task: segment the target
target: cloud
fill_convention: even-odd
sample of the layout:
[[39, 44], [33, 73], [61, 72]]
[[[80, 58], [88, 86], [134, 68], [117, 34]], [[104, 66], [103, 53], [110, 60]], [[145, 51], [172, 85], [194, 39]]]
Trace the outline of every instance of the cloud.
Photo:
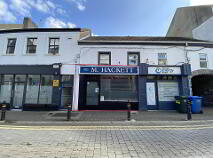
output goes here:
[[209, 4], [213, 5], [213, 0], [190, 0], [190, 4], [191, 6], [202, 5], [209, 5]]
[[30, 4], [27, 3], [27, 1], [19, 0], [11, 0], [11, 4], [9, 6], [11, 10], [15, 11], [21, 15], [24, 16], [31, 16], [30, 11], [31, 7], [32, 8]]
[[70, 22], [67, 23], [59, 19], [55, 18], [51, 16], [52, 17], [48, 17], [45, 21], [45, 27], [50, 28], [75, 28], [76, 26], [76, 25]]
[[19, 14], [23, 16], [31, 16], [31, 10], [34, 9], [38, 11], [43, 13], [50, 14], [58, 13], [62, 15], [66, 13], [65, 11], [61, 6], [54, 3], [50, 0], [10, 0], [10, 2], [11, 2], [9, 6], [12, 11], [14, 11]]
[[58, 13], [62, 15], [65, 15], [66, 14], [66, 10], [65, 10], [61, 8], [57, 8], [56, 11]]
[[6, 3], [2, 0], [0, 0], [0, 20], [8, 22], [15, 22], [16, 20], [16, 18], [13, 13], [8, 10], [8, 6], [7, 3]]
[[85, 0], [66, 0], [68, 1], [76, 4], [77, 8], [81, 11], [84, 11], [86, 8], [87, 7], [83, 4], [87, 1]]

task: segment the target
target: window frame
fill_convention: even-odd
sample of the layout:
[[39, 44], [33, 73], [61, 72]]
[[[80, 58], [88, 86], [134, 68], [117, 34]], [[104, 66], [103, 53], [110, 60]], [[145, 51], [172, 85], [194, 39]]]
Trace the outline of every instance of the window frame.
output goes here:
[[[111, 52], [98, 52], [98, 65], [111, 65]], [[101, 57], [100, 59], [101, 55], [105, 55], [103, 54], [107, 55], [105, 54], [109, 55], [109, 64], [101, 64], [100, 61]]]
[[[59, 55], [60, 42], [60, 38], [58, 37], [49, 37], [49, 41], [48, 54], [51, 55]], [[50, 53], [50, 47], [53, 46], [54, 48], [54, 53]], [[54, 40], [54, 45], [51, 45], [51, 40]], [[58, 40], [58, 45], [55, 44], [55, 41]], [[58, 51], [56, 54], [56, 49], [58, 46]]]
[[[15, 54], [15, 50], [17, 39], [18, 38], [8, 38], [7, 42], [7, 46], [6, 55], [14, 55]], [[10, 40], [15, 40], [15, 45], [9, 45], [10, 41], [9, 43]], [[14, 49], [13, 53], [8, 53], [9, 48], [12, 48], [10, 47], [14, 48]]]
[[[35, 54], [36, 54], [37, 51], [37, 42], [35, 46], [34, 44], [29, 44], [28, 40], [29, 41], [31, 39], [33, 39], [33, 43], [35, 39], [36, 41], [37, 39], [36, 43], [38, 40], [38, 38], [36, 37], [31, 37], [27, 38], [27, 45], [26, 54], [30, 55]], [[33, 53], [29, 53], [28, 50], [29, 47], [35, 47], [35, 52]]]
[[[127, 65], [130, 66], [138, 66], [140, 63], [140, 52], [128, 52], [127, 57]], [[133, 55], [136, 54], [138, 55], [138, 64], [136, 65], [130, 65], [129, 62], [129, 56], [132, 55]]]
[[[199, 58], [200, 68], [205, 68], [203, 69], [208, 68], [208, 55], [205, 53], [199, 53]], [[201, 67], [201, 62], [206, 62], [206, 67]], [[205, 55], [205, 60], [201, 59], [201, 55]]]
[[[167, 53], [158, 53], [158, 65], [163, 66], [169, 65], [168, 64], [168, 62]], [[161, 54], [165, 54], [166, 56], [166, 60], [165, 58], [166, 62], [165, 64], [160, 64], [160, 62], [159, 61], [164, 59], [160, 59], [159, 56]]]

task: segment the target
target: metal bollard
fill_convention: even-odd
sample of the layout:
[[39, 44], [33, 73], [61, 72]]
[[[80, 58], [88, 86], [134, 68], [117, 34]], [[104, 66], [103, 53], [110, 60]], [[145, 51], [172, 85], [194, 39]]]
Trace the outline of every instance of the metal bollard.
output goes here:
[[72, 106], [70, 105], [68, 105], [67, 108], [68, 108], [67, 111], [67, 121], [70, 121], [71, 117], [71, 110]]
[[192, 118], [192, 112], [191, 105], [191, 101], [188, 101], [187, 104], [187, 120], [191, 120]]
[[4, 121], [6, 116], [6, 106], [7, 108], [6, 104], [2, 104], [1, 115], [1, 121]]
[[130, 121], [131, 119], [131, 105], [128, 100], [127, 109], [128, 107], [127, 116], [127, 120]]

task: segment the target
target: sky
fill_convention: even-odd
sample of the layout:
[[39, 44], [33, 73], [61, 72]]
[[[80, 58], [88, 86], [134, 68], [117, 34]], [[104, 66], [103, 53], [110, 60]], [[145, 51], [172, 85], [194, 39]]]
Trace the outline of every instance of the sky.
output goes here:
[[0, 0], [0, 23], [6, 24], [11, 23], [15, 23], [22, 24], [24, 17], [30, 17], [39, 27], [52, 28], [72, 28], [76, 27], [81, 28], [88, 28], [92, 30], [93, 34], [99, 36], [103, 35], [124, 36], [165, 36], [169, 26], [177, 8], [181, 7], [198, 5], [213, 4], [213, 0]]

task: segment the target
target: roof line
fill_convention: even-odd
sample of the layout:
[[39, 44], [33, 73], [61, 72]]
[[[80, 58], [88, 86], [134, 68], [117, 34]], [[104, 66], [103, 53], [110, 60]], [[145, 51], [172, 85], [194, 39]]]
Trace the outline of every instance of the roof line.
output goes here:
[[15, 33], [30, 32], [80, 32], [81, 30], [81, 28], [28, 28], [26, 29], [12, 29], [4, 30], [0, 30], [0, 34], [9, 33]]

